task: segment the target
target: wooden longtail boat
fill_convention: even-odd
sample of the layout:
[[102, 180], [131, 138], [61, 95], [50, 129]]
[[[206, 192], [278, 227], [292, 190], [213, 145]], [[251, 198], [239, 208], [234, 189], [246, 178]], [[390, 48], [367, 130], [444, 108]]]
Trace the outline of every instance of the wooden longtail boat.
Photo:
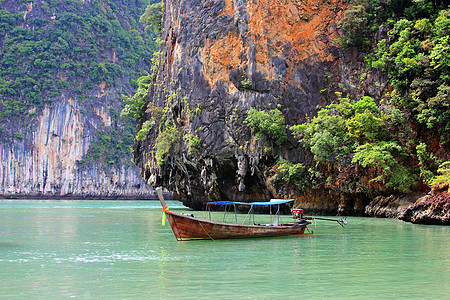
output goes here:
[[[157, 188], [156, 192], [163, 208], [162, 209], [170, 224], [177, 240], [179, 241], [203, 239], [209, 239], [213, 240], [218, 239], [246, 238], [265, 237], [271, 237], [291, 235], [309, 235], [314, 232], [306, 226], [312, 223], [301, 218], [296, 222], [278, 224], [278, 221], [272, 224], [260, 225], [249, 225], [228, 223], [216, 222], [208, 220], [196, 218], [191, 215], [180, 214], [170, 211], [166, 204], [162, 194], [161, 188]], [[275, 200], [277, 201], [265, 202], [242, 203], [240, 202], [213, 202], [213, 204], [229, 204], [227, 203], [237, 204], [256, 205], [279, 205], [284, 203], [293, 202], [293, 200]]]

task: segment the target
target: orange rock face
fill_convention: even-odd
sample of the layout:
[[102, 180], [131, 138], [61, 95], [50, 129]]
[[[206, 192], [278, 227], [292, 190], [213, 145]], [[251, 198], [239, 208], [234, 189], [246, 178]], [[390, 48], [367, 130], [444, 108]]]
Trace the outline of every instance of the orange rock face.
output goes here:
[[[334, 40], [339, 37], [335, 22], [340, 16], [343, 8], [342, 1], [336, 0], [325, 1], [321, 0], [300, 1], [254, 0], [247, 3], [246, 11], [248, 15], [248, 29], [244, 34], [234, 31], [219, 39], [214, 41], [207, 39], [205, 44], [201, 51], [205, 78], [212, 87], [219, 80], [230, 82], [228, 75], [229, 70], [238, 68], [250, 63], [254, 69], [265, 74], [266, 79], [274, 78], [273, 67], [270, 63], [272, 57], [286, 57], [288, 72], [283, 81], [288, 81], [291, 76], [296, 65], [304, 61], [315, 62], [334, 61], [329, 49]], [[225, 0], [225, 5], [218, 17], [228, 16], [235, 17], [236, 12], [235, 1]], [[249, 52], [252, 45], [254, 49], [254, 58], [252, 62]]]
[[232, 32], [228, 35], [218, 41], [212, 42], [207, 38], [205, 46], [202, 50], [202, 55], [203, 71], [205, 75], [205, 78], [212, 87], [218, 80], [229, 81], [228, 76], [228, 71], [242, 66], [242, 62], [239, 58], [240, 53], [244, 52], [244, 46], [237, 33]]
[[[264, 64], [271, 56], [282, 56], [284, 51], [282, 45], [289, 43], [292, 47], [289, 53], [289, 57], [294, 61], [300, 61], [315, 56], [315, 60], [320, 61], [332, 59], [329, 54], [325, 51], [331, 40], [338, 37], [334, 30], [330, 30], [329, 25], [339, 17], [335, 10], [340, 11], [339, 7], [340, 1], [324, 1], [320, 0], [296, 1], [257, 0], [249, 3], [248, 9], [250, 18], [249, 23], [249, 32], [251, 32], [252, 40], [255, 44], [261, 44], [260, 59], [257, 60]], [[318, 40], [317, 36], [321, 34], [325, 35], [328, 41]], [[269, 49], [269, 44], [273, 44], [273, 49]]]

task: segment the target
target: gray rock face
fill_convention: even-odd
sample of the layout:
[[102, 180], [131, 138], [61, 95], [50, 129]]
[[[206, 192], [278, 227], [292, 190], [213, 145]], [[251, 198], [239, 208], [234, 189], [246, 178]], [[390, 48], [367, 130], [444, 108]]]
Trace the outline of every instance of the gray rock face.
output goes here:
[[143, 199], [155, 196], [153, 190], [144, 183], [136, 167], [128, 166], [105, 167], [101, 163], [83, 167], [79, 166], [78, 161], [82, 159], [91, 145], [96, 129], [102, 121], [105, 126], [111, 126], [111, 118], [108, 107], [99, 106], [89, 117], [82, 111], [78, 102], [68, 99], [61, 99], [61, 101], [46, 107], [39, 118], [35, 129], [22, 139], [6, 144], [0, 144], [0, 160], [3, 164], [0, 168], [0, 196], [12, 198], [28, 197], [46, 198], [59, 197], [76, 198], [136, 198]]
[[398, 196], [394, 196], [392, 195], [387, 197], [379, 196], [373, 200], [366, 206], [365, 211], [367, 215], [376, 217], [399, 218], [407, 208], [414, 204], [420, 196], [418, 195], [406, 197]]
[[[292, 193], [276, 191], [270, 184], [272, 169], [278, 159], [302, 162], [308, 159], [290, 134], [286, 143], [281, 146], [264, 137], [256, 139], [244, 121], [250, 108], [261, 110], [281, 109], [287, 125], [299, 124], [308, 116], [314, 115], [317, 106], [334, 97], [333, 80], [339, 80], [356, 93], [358, 89], [352, 88], [360, 81], [357, 72], [362, 66], [352, 52], [345, 53], [333, 44], [333, 40], [339, 36], [335, 22], [342, 13], [344, 7], [340, 1], [310, 3], [306, 5], [295, 1], [287, 1], [285, 5], [277, 5], [276, 1], [233, 1], [229, 0], [199, 1], [170, 0], [165, 2], [162, 38], [163, 42], [161, 64], [150, 91], [146, 114], [143, 121], [153, 120], [155, 124], [145, 139], [135, 144], [135, 159], [146, 181], [153, 185], [162, 185], [175, 192], [185, 205], [200, 209], [205, 201], [218, 199], [249, 200], [266, 199]], [[339, 204], [333, 203], [333, 210], [337, 210]], [[162, 117], [154, 111], [164, 112]]]

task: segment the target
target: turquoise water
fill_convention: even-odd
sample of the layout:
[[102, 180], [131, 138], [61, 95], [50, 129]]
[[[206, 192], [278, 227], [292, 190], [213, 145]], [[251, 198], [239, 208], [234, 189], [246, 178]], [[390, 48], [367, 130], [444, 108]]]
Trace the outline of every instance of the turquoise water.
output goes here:
[[[161, 226], [161, 208], [158, 201], [9, 201], [0, 201], [0, 299], [64, 299], [71, 298], [94, 299], [317, 299], [450, 299], [450, 227], [417, 225], [386, 219], [348, 218], [349, 224], [345, 229], [331, 222], [318, 221], [313, 236], [235, 240], [177, 242], [169, 226]], [[191, 212], [176, 202], [168, 201], [171, 210]], [[202, 212], [193, 212], [199, 216], [207, 215]]]

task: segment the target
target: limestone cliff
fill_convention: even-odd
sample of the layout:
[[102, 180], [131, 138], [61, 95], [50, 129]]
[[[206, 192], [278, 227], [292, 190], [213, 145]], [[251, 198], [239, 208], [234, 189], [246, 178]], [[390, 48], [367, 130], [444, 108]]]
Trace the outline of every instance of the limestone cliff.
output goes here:
[[61, 101], [46, 107], [39, 118], [35, 129], [22, 139], [6, 144], [0, 144], [0, 159], [2, 163], [0, 170], [0, 195], [4, 197], [16, 198], [20, 197], [39, 198], [63, 197], [72, 198], [137, 198], [142, 199], [153, 197], [153, 191], [143, 181], [135, 167], [123, 165], [106, 167], [101, 164], [95, 164], [81, 167], [78, 163], [85, 155], [95, 137], [95, 133], [101, 122], [111, 127], [111, 120], [108, 107], [97, 107], [97, 111], [92, 114], [86, 114], [77, 102], [71, 99], [61, 99]]
[[[118, 0], [98, 1], [18, 1], [6, 0], [0, 2], [0, 182], [0, 197], [17, 198], [129, 198], [142, 199], [154, 197], [153, 190], [145, 184], [136, 167], [131, 162], [132, 126], [120, 121], [118, 113], [122, 108], [122, 95], [132, 95], [134, 82], [145, 73], [150, 64], [151, 42], [144, 42], [142, 36], [148, 36], [138, 21], [149, 1], [139, 0], [131, 2]], [[113, 132], [119, 143], [125, 132], [130, 142], [121, 144], [121, 153], [113, 159], [89, 156], [95, 146], [105, 146], [99, 139], [101, 132], [108, 138]], [[115, 147], [116, 140], [108, 140], [110, 147]], [[110, 149], [102, 149], [104, 155]]]
[[[360, 86], [358, 77], [364, 66], [356, 49], [342, 51], [334, 41], [340, 34], [336, 24], [345, 8], [345, 1], [335, 0], [288, 1], [274, 0], [224, 0], [192, 1], [165, 0], [160, 69], [149, 92], [149, 98], [143, 126], [148, 132], [147, 138], [135, 143], [135, 160], [148, 184], [163, 185], [175, 192], [185, 205], [200, 209], [205, 201], [217, 199], [250, 200], [289, 196], [301, 201], [312, 211], [335, 213], [339, 210], [351, 213], [363, 213], [368, 200], [358, 183], [353, 187], [340, 187], [326, 192], [299, 193], [285, 187], [275, 188], [271, 181], [277, 159], [308, 163], [311, 159], [289, 134], [287, 142], [280, 146], [267, 139], [254, 137], [244, 121], [250, 108], [262, 110], [281, 109], [287, 125], [298, 124], [316, 112], [316, 106], [332, 99], [338, 86], [356, 95], [364, 94], [379, 97], [382, 92], [369, 83], [376, 80], [383, 83], [383, 77], [369, 78], [364, 86]], [[354, 197], [345, 197], [346, 192]]]

